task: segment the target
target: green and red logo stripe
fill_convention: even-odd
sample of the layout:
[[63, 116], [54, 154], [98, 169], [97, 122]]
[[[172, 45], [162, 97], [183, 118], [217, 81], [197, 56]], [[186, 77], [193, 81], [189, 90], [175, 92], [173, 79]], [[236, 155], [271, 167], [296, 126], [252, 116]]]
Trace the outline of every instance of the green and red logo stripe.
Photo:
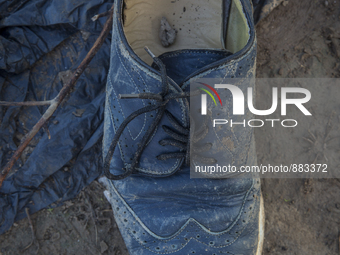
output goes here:
[[[204, 83], [199, 83], [210, 89], [217, 97], [218, 98], [221, 105], [222, 106], [223, 106], [222, 103], [221, 99], [219, 95], [215, 89], [209, 85]], [[213, 100], [216, 106], [217, 106], [216, 100], [215, 99], [211, 92], [210, 92], [206, 89], [202, 88], [198, 88], [200, 89], [208, 94]]]

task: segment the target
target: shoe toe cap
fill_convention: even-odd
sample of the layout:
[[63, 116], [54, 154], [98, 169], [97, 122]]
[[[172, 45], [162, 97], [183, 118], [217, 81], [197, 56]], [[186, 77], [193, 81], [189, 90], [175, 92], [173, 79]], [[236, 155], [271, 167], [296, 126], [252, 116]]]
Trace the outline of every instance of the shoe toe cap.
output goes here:
[[[102, 180], [107, 189], [105, 195], [111, 204], [114, 212], [115, 218], [130, 254], [146, 255], [155, 254], [242, 254], [256, 254], [259, 237], [259, 225], [260, 197], [259, 183], [255, 178], [252, 185], [245, 194], [237, 214], [233, 216], [233, 221], [229, 222], [224, 222], [219, 219], [215, 220], [211, 219], [205, 221], [201, 218], [199, 221], [193, 217], [188, 218], [183, 221], [175, 220], [168, 216], [164, 217], [161, 211], [154, 213], [151, 220], [159, 224], [158, 230], [155, 225], [150, 228], [143, 219], [143, 215], [139, 215], [139, 210], [133, 210], [117, 190], [111, 181], [106, 180]], [[172, 230], [171, 234], [163, 235], [167, 232], [161, 230], [165, 227]], [[168, 210], [176, 211], [175, 204], [172, 209], [168, 207]], [[212, 208], [212, 211], [219, 211], [220, 208]], [[200, 215], [197, 211], [191, 214], [194, 215]], [[196, 211], [197, 207], [192, 206]], [[158, 208], [162, 208], [161, 204]], [[204, 214], [204, 210], [200, 212]], [[227, 210], [224, 214], [228, 214]], [[219, 214], [224, 213], [220, 211]]]

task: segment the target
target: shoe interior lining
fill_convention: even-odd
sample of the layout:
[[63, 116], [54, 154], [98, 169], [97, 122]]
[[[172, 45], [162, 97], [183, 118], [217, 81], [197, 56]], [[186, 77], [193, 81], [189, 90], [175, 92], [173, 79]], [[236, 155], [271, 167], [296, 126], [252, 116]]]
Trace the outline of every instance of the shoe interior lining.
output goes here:
[[250, 29], [248, 25], [246, 17], [245, 17], [241, 3], [239, 0], [235, 0], [231, 2], [231, 7], [227, 29], [227, 34], [225, 39], [226, 41], [226, 49], [233, 53], [235, 53], [239, 51], [245, 47], [249, 39], [250, 35]]
[[[226, 38], [223, 38], [222, 5], [222, 0], [197, 0], [193, 1], [185, 0], [125, 0], [123, 13], [124, 25], [124, 32], [129, 44], [136, 54], [145, 62], [150, 65], [152, 64], [152, 58], [145, 52], [144, 47], [148, 46], [153, 53], [157, 56], [167, 52], [184, 49], [225, 49], [234, 53], [242, 49], [248, 41], [249, 37], [249, 27], [242, 8], [241, 0], [224, 0], [231, 4], [227, 27]], [[165, 16], [169, 23], [177, 32], [176, 38], [174, 43], [168, 47], [163, 46], [159, 37], [161, 18]]]

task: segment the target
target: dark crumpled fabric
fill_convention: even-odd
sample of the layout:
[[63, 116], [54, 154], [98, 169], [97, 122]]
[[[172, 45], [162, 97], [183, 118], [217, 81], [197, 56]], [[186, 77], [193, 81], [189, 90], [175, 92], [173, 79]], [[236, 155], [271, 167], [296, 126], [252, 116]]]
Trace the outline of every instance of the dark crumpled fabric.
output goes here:
[[[103, 46], [80, 78], [74, 91], [56, 112], [48, 124], [51, 140], [43, 129], [39, 132], [4, 182], [0, 192], [0, 234], [9, 229], [14, 222], [26, 216], [24, 210], [27, 206], [31, 214], [48, 206], [55, 206], [74, 197], [85, 187], [101, 174], [101, 156], [106, 77], [109, 65], [110, 45], [110, 35]], [[106, 17], [94, 22], [90, 19], [96, 14], [106, 12], [111, 8], [113, 0], [12, 0], [0, 0], [0, 101], [22, 101], [45, 100], [54, 98], [61, 89], [63, 84], [84, 58], [102, 30]], [[2, 168], [16, 149], [21, 139], [39, 119], [47, 108], [47, 105], [37, 107], [0, 107], [0, 162]]]
[[[54, 207], [75, 196], [101, 174], [102, 156], [101, 158], [106, 79], [109, 66], [110, 52], [110, 35], [104, 44], [78, 81], [75, 90], [56, 112], [48, 124], [48, 131], [41, 130], [24, 152], [22, 156], [4, 182], [0, 192], [0, 235], [9, 229], [15, 221], [26, 217], [25, 208], [29, 208], [29, 212], [33, 213], [47, 207]], [[95, 14], [107, 12], [111, 7], [114, 0], [0, 0], [0, 101], [37, 101], [53, 99], [73, 72], [84, 58], [101, 32], [106, 16], [95, 22], [90, 20]], [[40, 118], [48, 106], [26, 107], [0, 107], [0, 164], [2, 169], [15, 150], [23, 137]], [[262, 10], [270, 2], [276, 2], [281, 0], [253, 0], [255, 14], [260, 13], [255, 18], [259, 20], [264, 17]]]

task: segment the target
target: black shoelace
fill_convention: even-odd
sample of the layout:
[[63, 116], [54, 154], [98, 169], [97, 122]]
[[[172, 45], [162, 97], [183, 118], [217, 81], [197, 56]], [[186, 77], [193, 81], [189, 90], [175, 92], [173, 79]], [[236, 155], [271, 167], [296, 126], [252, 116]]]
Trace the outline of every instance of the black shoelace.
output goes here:
[[[162, 92], [159, 94], [151, 93], [129, 94], [120, 95], [120, 99], [136, 98], [154, 100], [155, 104], [144, 107], [134, 112], [124, 120], [117, 130], [111, 143], [107, 154], [104, 160], [104, 173], [107, 178], [113, 180], [118, 180], [123, 179], [135, 172], [138, 166], [141, 155], [160, 122], [164, 114], [167, 116], [172, 126], [175, 130], [167, 126], [162, 126], [163, 129], [171, 138], [164, 139], [158, 142], [163, 146], [173, 146], [179, 148], [180, 152], [168, 153], [159, 155], [156, 159], [163, 161], [170, 159], [184, 159], [181, 163], [189, 166], [192, 161], [195, 160], [208, 164], [217, 162], [212, 158], [207, 158], [199, 156], [196, 154], [210, 150], [212, 145], [208, 143], [201, 146], [195, 146], [195, 144], [204, 138], [208, 134], [207, 120], [196, 132], [194, 121], [190, 118], [191, 133], [189, 127], [184, 127], [170, 112], [166, 110], [166, 106], [169, 101], [173, 99], [185, 98], [190, 97], [190, 92], [169, 92], [169, 84], [165, 66], [160, 59], [156, 57], [146, 46], [145, 49], [153, 59], [155, 64], [159, 67], [161, 75], [162, 85]], [[139, 115], [156, 110], [158, 110], [156, 116], [140, 142], [132, 160], [130, 167], [124, 168], [125, 172], [119, 175], [114, 175], [110, 173], [110, 164], [113, 154], [121, 136], [128, 124]], [[190, 156], [190, 146], [192, 146], [192, 150], [194, 156]], [[196, 93], [192, 93], [192, 95], [200, 95], [199, 91]]]

